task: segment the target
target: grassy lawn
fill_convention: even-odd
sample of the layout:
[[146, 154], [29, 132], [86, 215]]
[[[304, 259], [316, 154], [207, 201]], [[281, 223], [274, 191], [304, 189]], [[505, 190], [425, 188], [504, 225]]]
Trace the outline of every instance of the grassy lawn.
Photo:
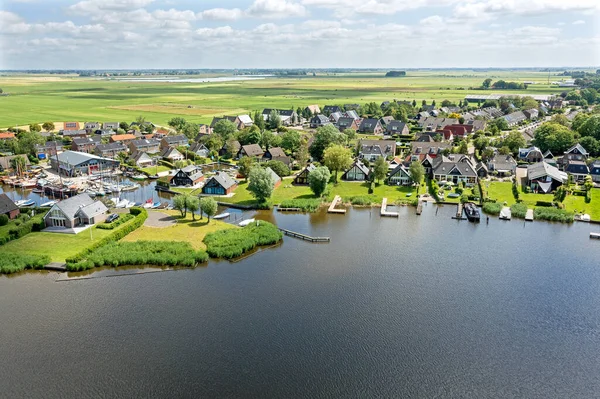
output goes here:
[[[592, 196], [592, 201], [588, 204], [585, 203], [585, 198], [582, 196], [568, 195], [564, 202], [565, 209], [571, 211], [578, 213], [588, 213], [593, 220], [600, 220], [600, 189], [593, 189]], [[510, 182], [485, 182], [488, 193], [488, 198], [496, 200], [500, 202], [507, 202], [510, 206], [516, 202], [512, 193], [512, 186]], [[553, 194], [537, 194], [533, 193], [527, 194], [520, 192], [520, 199], [527, 204], [529, 208], [534, 208], [537, 201], [553, 202]]]
[[10, 242], [0, 247], [2, 251], [20, 254], [47, 255], [50, 256], [52, 262], [64, 262], [65, 259], [78, 253], [89, 245], [111, 233], [112, 230], [104, 230], [91, 227], [93, 239], [90, 239], [90, 230], [84, 231], [76, 235], [70, 234], [39, 232], [33, 232], [19, 239]]
[[170, 190], [178, 193], [185, 194], [196, 194], [196, 195], [201, 193], [201, 189], [199, 188], [195, 188], [177, 187], [171, 187]]
[[172, 169], [168, 167], [163, 165], [158, 165], [158, 167], [156, 166], [152, 166], [144, 168], [142, 168], [143, 171], [151, 175], [171, 170]]
[[168, 213], [177, 218], [177, 224], [169, 227], [159, 228], [143, 226], [128, 235], [121, 240], [128, 242], [141, 240], [152, 241], [182, 241], [189, 242], [195, 250], [206, 249], [203, 240], [206, 234], [219, 230], [234, 228], [234, 226], [218, 220], [212, 220], [208, 223], [206, 216], [201, 221], [197, 215], [196, 221], [193, 221], [189, 212], [186, 218], [181, 218], [179, 211], [164, 211], [164, 213]]

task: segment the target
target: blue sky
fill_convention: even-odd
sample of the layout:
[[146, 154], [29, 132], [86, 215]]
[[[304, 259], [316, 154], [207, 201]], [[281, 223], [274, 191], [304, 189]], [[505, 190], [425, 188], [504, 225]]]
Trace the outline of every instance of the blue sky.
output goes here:
[[205, 68], [322, 68], [327, 67], [370, 68], [520, 67], [537, 66], [600, 66], [600, 0], [220, 0], [0, 0], [0, 69]]

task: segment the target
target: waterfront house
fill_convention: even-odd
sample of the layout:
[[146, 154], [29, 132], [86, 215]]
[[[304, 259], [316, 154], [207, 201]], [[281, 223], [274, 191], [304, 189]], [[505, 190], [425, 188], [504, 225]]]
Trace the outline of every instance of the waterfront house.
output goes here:
[[312, 164], [309, 164], [300, 172], [295, 176], [294, 180], [294, 184], [303, 185], [309, 184], [308, 183], [308, 177], [310, 173], [311, 172], [317, 168]]
[[389, 185], [410, 185], [412, 182], [409, 171], [403, 164], [398, 165], [391, 171], [387, 181]]
[[140, 152], [145, 152], [151, 154], [157, 154], [160, 150], [160, 141], [156, 139], [141, 139], [137, 140], [133, 140], [128, 143], [128, 146], [131, 153]]
[[361, 161], [357, 159], [348, 170], [345, 171], [342, 176], [342, 180], [351, 181], [364, 181], [368, 180], [370, 173], [370, 169], [364, 165]]
[[589, 165], [590, 174], [594, 183], [600, 183], [600, 160], [596, 160]]
[[88, 194], [83, 193], [61, 201], [52, 206], [48, 213], [45, 215], [44, 220], [46, 227], [57, 227], [72, 228], [85, 225], [93, 225], [102, 222], [106, 219], [108, 209], [102, 202], [91, 199]]
[[0, 196], [0, 215], [2, 214], [6, 215], [10, 219], [15, 219], [20, 213], [20, 209], [6, 194], [2, 193]]
[[109, 141], [112, 142], [120, 142], [126, 145], [127, 145], [131, 142], [137, 139], [137, 137], [133, 134], [118, 134], [110, 137]]
[[227, 195], [233, 192], [237, 188], [238, 184], [234, 179], [224, 172], [218, 171], [215, 175], [208, 179], [202, 188], [202, 193], [212, 195]]
[[167, 147], [161, 152], [160, 156], [166, 160], [172, 163], [178, 161], [184, 160], [185, 159], [184, 155], [175, 148], [173, 147]]
[[203, 143], [197, 142], [195, 144], [194, 142], [188, 150], [198, 156], [205, 158], [208, 158], [210, 151]]
[[101, 128], [101, 124], [98, 122], [87, 122], [84, 124], [84, 128], [88, 134], [92, 134], [93, 133]]
[[476, 184], [478, 177], [475, 164], [473, 162], [467, 155], [451, 155], [447, 156], [442, 156], [434, 158], [432, 168], [433, 178], [439, 181], [451, 182], [457, 184], [463, 182], [470, 186]]
[[108, 143], [106, 144], [98, 144], [95, 148], [94, 153], [100, 157], [115, 158], [119, 153], [124, 152], [126, 153], [128, 149], [123, 143]]
[[374, 134], [376, 135], [383, 134], [383, 128], [380, 121], [378, 119], [370, 118], [365, 118], [360, 123], [358, 131], [359, 133]]
[[160, 143], [160, 150], [164, 150], [169, 147], [175, 148], [176, 147], [183, 146], [187, 146], [188, 144], [188, 138], [184, 135], [175, 135], [171, 136], [167, 136], [163, 137]]
[[256, 144], [250, 144], [246, 145], [243, 145], [239, 150], [236, 156], [237, 159], [241, 159], [244, 156], [252, 157], [257, 158], [261, 158], [264, 154], [264, 152], [260, 145]]
[[119, 122], [104, 122], [102, 125], [102, 129], [105, 130], [110, 130], [117, 131], [119, 128]]
[[389, 122], [386, 126], [386, 134], [389, 135], [408, 135], [411, 133], [407, 124], [401, 121], [395, 120]]
[[20, 154], [19, 155], [15, 155], [0, 157], [0, 172], [4, 172], [9, 171], [13, 169], [12, 163], [11, 161], [16, 158], [22, 158], [24, 161], [25, 169], [28, 169], [31, 165], [29, 159], [26, 155]]
[[338, 119], [336, 126], [342, 132], [347, 129], [351, 129], [355, 131], [357, 131], [359, 127], [358, 122], [358, 120], [351, 117], [342, 117]]
[[324, 114], [328, 116], [333, 113], [336, 112], [342, 112], [342, 110], [339, 106], [335, 105], [326, 105], [323, 109], [323, 114]]
[[589, 154], [588, 152], [581, 144], [577, 143], [566, 151], [564, 153], [563, 160], [563, 164], [566, 164], [569, 160], [583, 161], [587, 161]]
[[550, 193], [566, 182], [568, 178], [567, 173], [561, 171], [556, 167], [544, 161], [527, 166], [527, 184], [534, 192], [543, 193]]
[[331, 122], [327, 116], [318, 114], [320, 115], [316, 115], [311, 118], [309, 123], [311, 128], [317, 128], [331, 124]]
[[101, 143], [101, 137], [95, 135], [91, 137], [79, 138], [73, 138], [71, 146], [71, 150], [81, 152], [89, 153], [93, 153], [97, 145]]
[[488, 160], [487, 165], [489, 172], [495, 172], [500, 175], [505, 176], [509, 176], [514, 175], [515, 171], [516, 171], [517, 163], [514, 158], [510, 155], [505, 155], [497, 154]]
[[91, 154], [73, 151], [65, 151], [54, 157], [50, 157], [51, 166], [54, 171], [57, 171], [64, 175], [73, 176], [98, 173], [102, 171], [105, 172], [109, 172], [115, 170], [119, 167], [120, 162], [116, 160], [101, 157]]
[[575, 182], [583, 182], [589, 174], [589, 169], [587, 165], [584, 161], [574, 160], [568, 160], [563, 170], [568, 174], [573, 176]]
[[63, 151], [63, 145], [61, 141], [49, 141], [43, 144], [39, 144], [35, 145], [36, 155], [38, 159], [47, 159], [52, 156], [54, 156]]
[[154, 163], [153, 159], [145, 152], [141, 151], [134, 153], [131, 158], [135, 165], [141, 168], [152, 166]]
[[170, 184], [174, 186], [190, 187], [196, 185], [204, 180], [204, 176], [200, 168], [194, 165], [189, 165], [184, 168], [177, 170], [173, 176], [171, 177]]
[[274, 188], [276, 188], [280, 185], [282, 181], [281, 177], [274, 172], [270, 167], [266, 167], [265, 170], [271, 175], [274, 182]]
[[394, 157], [396, 153], [396, 142], [393, 140], [359, 140], [359, 159], [366, 159], [370, 162], [374, 162], [377, 158], [382, 157], [386, 158], [390, 157]]
[[528, 148], [519, 148], [519, 152], [518, 156], [519, 160], [528, 162], [529, 163], [536, 163], [540, 162], [544, 160], [544, 156], [541, 151], [538, 147], [533, 146]]

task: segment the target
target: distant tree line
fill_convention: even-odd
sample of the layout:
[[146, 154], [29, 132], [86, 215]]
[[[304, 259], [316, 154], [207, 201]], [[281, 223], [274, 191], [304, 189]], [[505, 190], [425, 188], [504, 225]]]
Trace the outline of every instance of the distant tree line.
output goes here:
[[388, 71], [385, 76], [388, 77], [402, 77], [406, 76], [406, 71]]

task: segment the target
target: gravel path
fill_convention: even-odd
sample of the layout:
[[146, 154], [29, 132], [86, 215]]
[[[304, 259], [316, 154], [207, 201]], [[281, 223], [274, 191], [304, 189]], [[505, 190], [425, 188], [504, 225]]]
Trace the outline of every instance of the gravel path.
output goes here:
[[169, 215], [161, 212], [155, 211], [148, 211], [148, 217], [145, 222], [143, 226], [151, 227], [155, 227], [159, 228], [172, 226], [172, 225], [176, 224], [176, 219]]

